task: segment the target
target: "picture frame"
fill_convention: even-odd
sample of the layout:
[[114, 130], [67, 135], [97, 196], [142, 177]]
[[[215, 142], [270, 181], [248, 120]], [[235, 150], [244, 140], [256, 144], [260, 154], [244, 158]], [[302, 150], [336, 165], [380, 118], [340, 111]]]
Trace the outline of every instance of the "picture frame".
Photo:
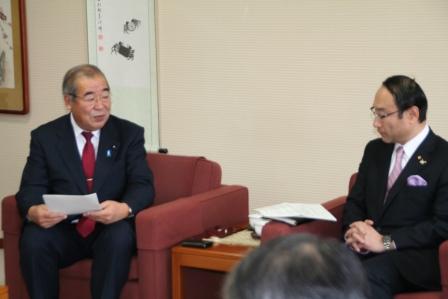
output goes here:
[[29, 110], [28, 70], [27, 57], [26, 23], [25, 12], [25, 0], [0, 0], [0, 100], [0, 113], [19, 114], [27, 114]]

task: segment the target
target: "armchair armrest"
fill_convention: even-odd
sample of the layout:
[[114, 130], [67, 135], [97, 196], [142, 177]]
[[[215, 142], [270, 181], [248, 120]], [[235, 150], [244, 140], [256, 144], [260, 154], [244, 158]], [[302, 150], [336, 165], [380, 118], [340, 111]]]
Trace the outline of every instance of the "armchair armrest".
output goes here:
[[16, 200], [14, 195], [9, 195], [4, 198], [2, 202], [2, 228], [5, 234], [20, 235], [23, 223], [23, 220], [20, 215], [17, 205]]
[[167, 203], [151, 207], [142, 211], [137, 215], [136, 220], [137, 248], [140, 250], [159, 250], [169, 248], [187, 238], [200, 234], [209, 229], [217, 225], [227, 225], [240, 224], [248, 221], [248, 191], [246, 187], [238, 186], [222, 186], [213, 190], [187, 197], [177, 199]]
[[270, 240], [278, 237], [295, 233], [309, 233], [325, 237], [340, 238], [342, 231], [340, 219], [341, 219], [344, 205], [346, 200], [346, 196], [342, 196], [324, 203], [323, 206], [339, 220], [336, 222], [317, 220], [312, 220], [295, 226], [291, 226], [287, 224], [273, 221], [265, 225], [262, 230], [261, 238], [261, 242], [264, 243]]
[[23, 223], [23, 220], [19, 213], [15, 197], [13, 194], [5, 197], [2, 202], [2, 220], [3, 240], [5, 271], [5, 283], [8, 285], [10, 298], [24, 298], [26, 292], [25, 287], [19, 266], [20, 262], [19, 255], [19, 241]]
[[448, 298], [448, 242], [447, 240], [443, 242], [442, 242], [440, 246], [439, 247], [439, 260], [441, 275], [441, 279], [442, 295], [443, 293], [442, 298]]

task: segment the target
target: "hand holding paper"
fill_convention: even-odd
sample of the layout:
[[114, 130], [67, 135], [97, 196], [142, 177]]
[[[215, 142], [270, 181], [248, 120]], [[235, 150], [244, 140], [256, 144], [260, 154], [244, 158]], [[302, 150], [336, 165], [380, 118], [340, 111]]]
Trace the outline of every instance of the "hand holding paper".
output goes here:
[[102, 210], [83, 213], [85, 214], [83, 215], [97, 222], [100, 222], [104, 224], [109, 224], [120, 220], [129, 217], [129, 206], [125, 203], [113, 200], [107, 200], [100, 203]]
[[32, 222], [44, 228], [49, 228], [53, 226], [67, 218], [67, 216], [65, 213], [50, 211], [45, 204], [40, 204], [38, 205], [34, 205], [29, 208], [27, 215], [27, 219]]

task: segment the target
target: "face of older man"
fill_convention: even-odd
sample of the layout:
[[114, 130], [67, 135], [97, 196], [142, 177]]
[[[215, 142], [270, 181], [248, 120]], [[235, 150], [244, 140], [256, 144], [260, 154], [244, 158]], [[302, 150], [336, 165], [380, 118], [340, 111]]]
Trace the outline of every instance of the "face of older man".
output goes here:
[[74, 98], [69, 95], [64, 96], [64, 100], [66, 105], [72, 113], [75, 120], [79, 127], [86, 131], [94, 131], [102, 128], [105, 124], [110, 116], [111, 102], [109, 87], [105, 79], [102, 76], [98, 75], [93, 77], [81, 77], [76, 80], [77, 93]]

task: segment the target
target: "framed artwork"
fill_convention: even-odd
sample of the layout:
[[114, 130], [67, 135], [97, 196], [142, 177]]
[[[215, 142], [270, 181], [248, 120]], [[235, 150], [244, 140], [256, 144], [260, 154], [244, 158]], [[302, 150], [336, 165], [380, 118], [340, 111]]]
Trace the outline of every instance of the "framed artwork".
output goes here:
[[0, 0], [0, 113], [24, 114], [28, 113], [29, 109], [28, 79], [27, 64], [26, 24], [25, 13], [25, 0]]
[[156, 151], [159, 147], [157, 84], [156, 51], [155, 24], [155, 13], [154, 0], [132, 0], [128, 1], [118, 0], [86, 0], [89, 53], [89, 62], [96, 65], [104, 72], [111, 86], [112, 102], [112, 113], [132, 121], [144, 127], [145, 133], [146, 149]]

